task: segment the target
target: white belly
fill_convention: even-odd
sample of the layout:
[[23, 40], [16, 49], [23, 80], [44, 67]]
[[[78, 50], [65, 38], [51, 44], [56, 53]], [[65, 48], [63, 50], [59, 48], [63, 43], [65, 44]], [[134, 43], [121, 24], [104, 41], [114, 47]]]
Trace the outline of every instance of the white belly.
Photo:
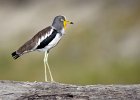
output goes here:
[[62, 37], [60, 34], [56, 34], [55, 38], [51, 41], [48, 45], [41, 49], [38, 49], [38, 51], [48, 51], [49, 50], [58, 44], [58, 43]]

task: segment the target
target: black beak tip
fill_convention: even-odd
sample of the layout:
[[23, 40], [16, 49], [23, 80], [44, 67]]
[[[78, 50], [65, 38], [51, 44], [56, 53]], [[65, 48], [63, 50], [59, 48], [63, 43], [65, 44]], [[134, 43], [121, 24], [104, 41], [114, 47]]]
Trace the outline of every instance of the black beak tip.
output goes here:
[[70, 24], [75, 24], [72, 22], [70, 22]]

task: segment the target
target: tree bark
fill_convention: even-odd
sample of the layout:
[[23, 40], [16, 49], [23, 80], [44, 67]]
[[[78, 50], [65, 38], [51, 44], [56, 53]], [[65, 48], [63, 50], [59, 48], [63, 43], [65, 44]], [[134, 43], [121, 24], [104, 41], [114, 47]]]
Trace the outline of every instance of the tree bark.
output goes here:
[[49, 82], [25, 82], [7, 81], [0, 81], [0, 100], [140, 100], [140, 87], [139, 83], [138, 85], [94, 85], [80, 86], [67, 84], [63, 84], [54, 82], [53, 83]]

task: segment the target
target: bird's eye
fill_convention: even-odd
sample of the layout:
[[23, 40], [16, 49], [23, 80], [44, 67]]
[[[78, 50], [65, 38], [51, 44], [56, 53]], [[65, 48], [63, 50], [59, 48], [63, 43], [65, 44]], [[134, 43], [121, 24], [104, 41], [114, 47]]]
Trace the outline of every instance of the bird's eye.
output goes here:
[[65, 20], [61, 19], [59, 19], [63, 22]]

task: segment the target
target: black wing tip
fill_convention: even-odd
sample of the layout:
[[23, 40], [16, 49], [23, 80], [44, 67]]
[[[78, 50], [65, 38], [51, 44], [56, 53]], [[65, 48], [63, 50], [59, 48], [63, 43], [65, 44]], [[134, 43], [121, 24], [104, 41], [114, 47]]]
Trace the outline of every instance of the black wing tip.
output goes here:
[[17, 59], [19, 56], [20, 58], [19, 54], [16, 53], [16, 51], [11, 54], [13, 58], [13, 59]]

